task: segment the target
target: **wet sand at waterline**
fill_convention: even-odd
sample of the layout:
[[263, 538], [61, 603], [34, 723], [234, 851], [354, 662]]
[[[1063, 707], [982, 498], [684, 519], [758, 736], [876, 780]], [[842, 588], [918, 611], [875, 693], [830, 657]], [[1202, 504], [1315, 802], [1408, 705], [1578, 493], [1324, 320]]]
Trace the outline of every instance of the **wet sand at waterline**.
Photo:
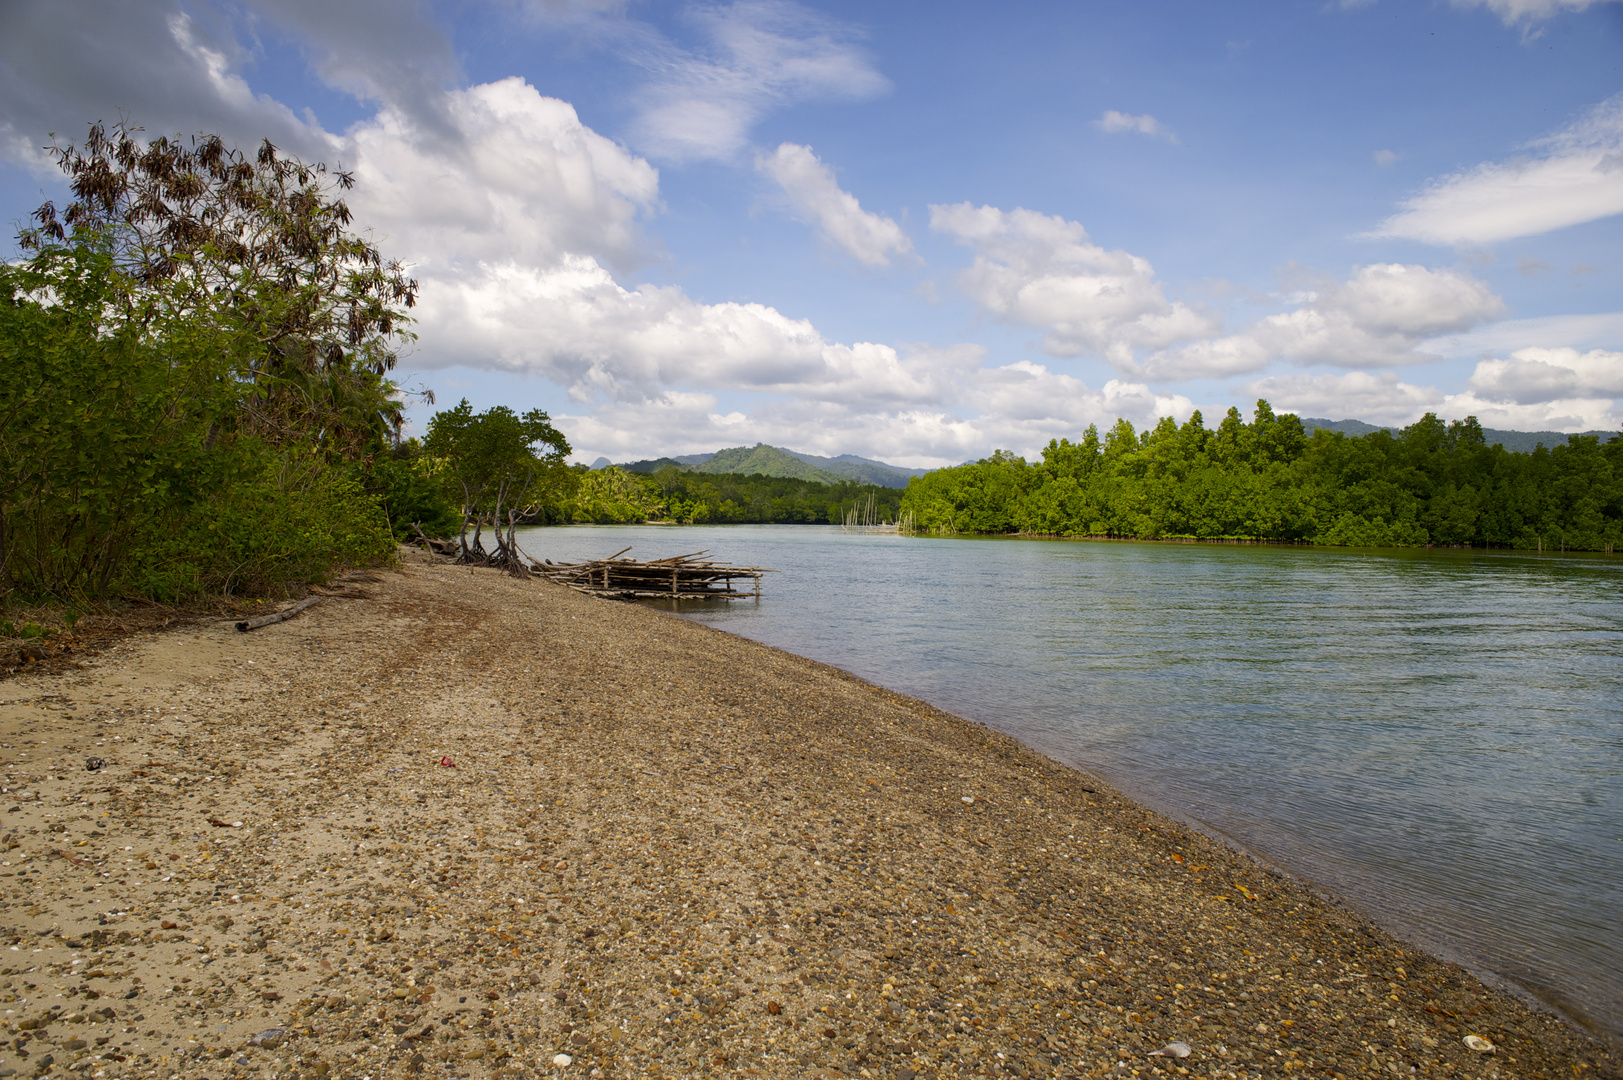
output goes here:
[[[287, 622], [243, 635], [222, 621], [134, 636], [66, 671], [23, 674], [0, 684], [0, 755], [6, 763], [0, 973], [6, 1027], [0, 1074], [102, 1077], [666, 1076], [1257, 1075], [1619, 1076], [1614, 1057], [1577, 1030], [1393, 939], [1301, 886], [987, 729], [815, 663], [658, 612], [407, 555], [354, 599], [332, 599]], [[1149, 1056], [1176, 1041], [1188, 1056]]]

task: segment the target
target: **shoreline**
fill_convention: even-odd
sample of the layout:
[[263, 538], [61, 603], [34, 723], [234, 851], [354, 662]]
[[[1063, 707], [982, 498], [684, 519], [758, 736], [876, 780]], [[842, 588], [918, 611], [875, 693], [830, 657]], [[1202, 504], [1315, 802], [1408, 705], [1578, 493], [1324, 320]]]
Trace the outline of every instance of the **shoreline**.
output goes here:
[[[1399, 941], [1305, 883], [978, 724], [801, 657], [653, 610], [404, 554], [402, 568], [284, 623], [243, 635], [221, 621], [135, 636], [63, 673], [29, 673], [0, 684], [0, 739], [6, 764], [5, 945], [6, 1071], [60, 1074], [78, 1064], [87, 1077], [675, 1076], [1264, 1075], [1620, 1076], [1613, 1053], [1572, 1026]], [[1184, 1059], [1148, 1056], [1173, 1040], [1192, 1048]], [[1490, 1039], [1492, 1054], [1467, 1049], [1465, 1035]]]

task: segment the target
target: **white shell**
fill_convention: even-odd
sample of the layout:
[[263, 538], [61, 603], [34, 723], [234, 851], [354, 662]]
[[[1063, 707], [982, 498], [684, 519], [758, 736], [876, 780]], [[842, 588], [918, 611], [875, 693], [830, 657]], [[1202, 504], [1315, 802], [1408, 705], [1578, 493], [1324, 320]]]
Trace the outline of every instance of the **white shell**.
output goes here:
[[1159, 1056], [1179, 1059], [1188, 1057], [1192, 1050], [1185, 1042], [1175, 1041], [1167, 1044], [1159, 1050], [1153, 1052], [1148, 1056]]
[[571, 1065], [573, 1060], [571, 1056], [560, 1052], [553, 1057], [552, 1062], [554, 1066], [562, 1068]]
[[1464, 1044], [1472, 1050], [1484, 1053], [1492, 1053], [1495, 1049], [1494, 1044], [1488, 1040], [1476, 1035], [1466, 1035], [1463, 1040]]

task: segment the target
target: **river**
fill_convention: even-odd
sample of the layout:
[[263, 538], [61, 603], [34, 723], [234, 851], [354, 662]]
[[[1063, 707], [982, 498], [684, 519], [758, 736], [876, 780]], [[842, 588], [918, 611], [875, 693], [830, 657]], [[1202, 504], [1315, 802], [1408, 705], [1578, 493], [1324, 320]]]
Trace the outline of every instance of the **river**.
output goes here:
[[1541, 1001], [1590, 1029], [1623, 1039], [1623, 559], [1496, 553], [904, 537], [807, 526], [573, 527], [521, 531], [519, 544], [534, 557], [565, 561], [606, 556], [629, 544], [645, 560], [708, 548], [714, 559], [773, 568], [759, 601], [684, 603], [684, 616], [824, 662], [997, 728], [1066, 763], [1101, 776], [1146, 804], [1195, 824], [1344, 899], [1402, 937]]

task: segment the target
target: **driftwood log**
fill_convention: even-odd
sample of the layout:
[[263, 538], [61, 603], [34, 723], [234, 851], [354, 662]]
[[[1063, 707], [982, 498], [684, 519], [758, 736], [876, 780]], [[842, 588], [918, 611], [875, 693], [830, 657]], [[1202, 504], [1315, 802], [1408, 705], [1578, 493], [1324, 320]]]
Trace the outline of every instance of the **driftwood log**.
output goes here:
[[236, 629], [241, 632], [246, 632], [288, 620], [322, 601], [322, 596], [311, 596], [279, 612], [236, 622]]

